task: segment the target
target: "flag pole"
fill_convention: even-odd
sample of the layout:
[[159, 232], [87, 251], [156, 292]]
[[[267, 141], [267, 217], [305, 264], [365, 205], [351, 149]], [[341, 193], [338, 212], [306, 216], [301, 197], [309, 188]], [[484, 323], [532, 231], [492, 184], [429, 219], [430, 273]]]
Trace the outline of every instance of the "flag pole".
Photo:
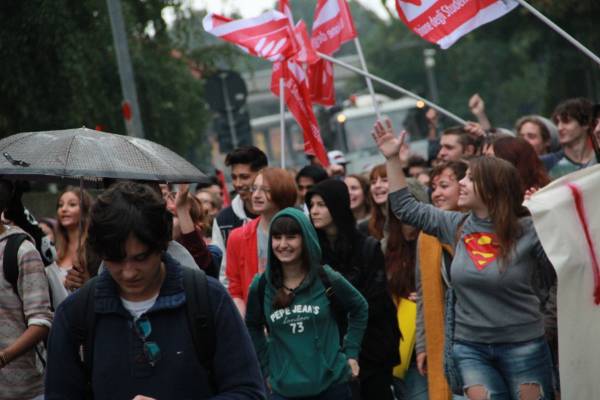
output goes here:
[[[367, 76], [365, 78], [367, 86], [371, 96], [374, 109], [376, 113], [378, 121], [382, 119], [380, 109], [375, 94], [371, 78]], [[361, 44], [357, 35], [354, 39], [355, 46], [360, 60], [363, 71], [368, 72], [366, 61], [363, 53]]]
[[280, 134], [281, 142], [280, 146], [281, 156], [281, 168], [285, 168], [285, 84], [283, 76], [279, 81], [280, 108]]
[[466, 125], [466, 121], [449, 111], [426, 99], [412, 92], [392, 83], [377, 76], [362, 70], [347, 63], [317, 51], [318, 56], [324, 59], [356, 73], [369, 78], [373, 81], [377, 82], [385, 86], [404, 94], [405, 95], [424, 102], [430, 107], [462, 125]]
[[589, 57], [596, 63], [600, 66], [600, 57], [599, 57], [569, 34], [558, 26], [535, 8], [525, 1], [523, 0], [515, 0], [533, 14], [552, 29], [559, 34], [576, 47], [582, 52]]

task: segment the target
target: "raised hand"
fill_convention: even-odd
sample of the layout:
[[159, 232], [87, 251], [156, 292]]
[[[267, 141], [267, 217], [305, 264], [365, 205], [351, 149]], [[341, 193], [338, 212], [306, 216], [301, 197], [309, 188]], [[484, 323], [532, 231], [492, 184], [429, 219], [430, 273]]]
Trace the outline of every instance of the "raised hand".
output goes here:
[[471, 111], [475, 116], [478, 116], [485, 113], [485, 103], [484, 101], [478, 93], [475, 93], [469, 100], [468, 104]]
[[437, 111], [433, 108], [429, 108], [425, 115], [427, 121], [430, 126], [437, 127], [438, 123], [438, 115]]
[[469, 121], [468, 121], [464, 127], [465, 131], [470, 135], [473, 137], [477, 138], [478, 137], [482, 137], [486, 135], [486, 131], [485, 130], [480, 123]]
[[189, 184], [179, 184], [177, 193], [175, 199], [175, 205], [177, 210], [182, 209], [187, 210], [191, 207], [189, 198], [188, 193], [189, 195]]
[[389, 118], [385, 118], [383, 122], [378, 120], [374, 125], [372, 135], [382, 155], [387, 159], [394, 157], [398, 157], [402, 146], [404, 143], [406, 132], [401, 133], [400, 137], [396, 137], [393, 131], [391, 122]]

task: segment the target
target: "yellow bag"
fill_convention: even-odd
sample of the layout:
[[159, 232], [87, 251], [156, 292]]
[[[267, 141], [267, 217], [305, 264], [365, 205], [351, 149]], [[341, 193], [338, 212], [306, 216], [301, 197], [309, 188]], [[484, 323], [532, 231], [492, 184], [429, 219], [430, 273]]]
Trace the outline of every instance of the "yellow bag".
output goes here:
[[415, 346], [416, 338], [416, 316], [417, 310], [416, 303], [405, 298], [400, 298], [397, 307], [397, 318], [400, 331], [402, 335], [399, 346], [401, 363], [394, 368], [393, 373], [394, 377], [402, 379], [404, 378], [409, 367]]

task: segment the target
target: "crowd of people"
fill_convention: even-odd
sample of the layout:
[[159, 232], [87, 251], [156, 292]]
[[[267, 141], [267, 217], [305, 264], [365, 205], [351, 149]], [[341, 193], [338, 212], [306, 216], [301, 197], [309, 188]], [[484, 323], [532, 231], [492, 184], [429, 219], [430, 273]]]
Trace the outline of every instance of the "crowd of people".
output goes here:
[[232, 199], [220, 179], [177, 185], [120, 181], [92, 197], [85, 189], [68, 187], [58, 195], [55, 214], [36, 221], [22, 204], [23, 183], [0, 179], [0, 206], [3, 212], [0, 239], [0, 398], [5, 399], [316, 399], [411, 400], [560, 399], [556, 319], [556, 276], [523, 202], [554, 179], [600, 162], [600, 109], [584, 98], [570, 99], [558, 104], [550, 119], [535, 114], [517, 120], [514, 131], [492, 127], [482, 98], [475, 94], [468, 103], [478, 121], [440, 131], [435, 110], [429, 110], [429, 157], [413, 155], [402, 134], [394, 131], [389, 120], [375, 121], [372, 136], [386, 162], [361, 173], [348, 174], [343, 153], [330, 151], [331, 168], [312, 163], [296, 171], [270, 167], [266, 155], [253, 145], [235, 149], [224, 159], [231, 175]]

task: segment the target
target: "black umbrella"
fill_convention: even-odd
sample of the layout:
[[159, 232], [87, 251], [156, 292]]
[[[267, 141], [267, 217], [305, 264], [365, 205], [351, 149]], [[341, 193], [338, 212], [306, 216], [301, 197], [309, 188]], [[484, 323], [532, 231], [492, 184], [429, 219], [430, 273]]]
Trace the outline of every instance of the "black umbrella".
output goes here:
[[56, 180], [56, 178], [78, 181], [93, 180], [100, 181], [104, 178], [166, 182], [178, 183], [183, 182], [197, 182], [205, 180], [206, 176], [197, 168], [177, 154], [163, 146], [148, 140], [92, 130], [84, 127], [77, 129], [19, 133], [0, 140], [0, 175], [28, 180]]

